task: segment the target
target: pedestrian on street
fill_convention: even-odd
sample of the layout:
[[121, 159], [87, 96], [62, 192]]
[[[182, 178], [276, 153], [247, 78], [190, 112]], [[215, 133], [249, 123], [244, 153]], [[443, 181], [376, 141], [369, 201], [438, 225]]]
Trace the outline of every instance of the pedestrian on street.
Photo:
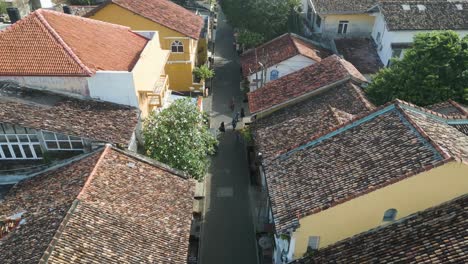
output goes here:
[[234, 97], [231, 98], [230, 107], [231, 111], [234, 111], [235, 107], [235, 104]]
[[235, 119], [233, 119], [231, 123], [232, 123], [233, 130], [235, 130], [237, 125], [237, 123]]
[[239, 123], [240, 114], [241, 113], [237, 112], [234, 118], [237, 124], [238, 121]]
[[219, 129], [219, 131], [224, 133], [225, 131], [225, 123], [223, 122], [221, 122]]
[[245, 117], [245, 113], [244, 108], [241, 108], [240, 117], [243, 118]]

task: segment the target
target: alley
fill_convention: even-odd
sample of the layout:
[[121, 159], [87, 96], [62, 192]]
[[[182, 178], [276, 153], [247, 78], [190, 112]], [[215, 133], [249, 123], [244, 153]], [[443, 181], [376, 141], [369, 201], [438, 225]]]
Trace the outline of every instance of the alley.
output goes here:
[[[226, 125], [227, 130], [225, 134], [221, 135], [218, 154], [213, 157], [209, 173], [206, 180], [207, 184], [205, 213], [200, 261], [201, 264], [244, 264], [257, 263], [257, 258], [255, 242], [255, 233], [249, 201], [249, 194], [250, 182], [247, 161], [244, 147], [238, 140], [230, 125]], [[240, 111], [241, 95], [239, 88], [240, 79], [238, 58], [232, 46], [233, 40], [233, 33], [231, 28], [226, 22], [223, 14], [219, 11], [215, 51], [215, 66], [216, 76], [214, 80], [212, 95], [211, 126], [218, 127], [221, 122], [230, 123], [233, 113], [229, 107], [230, 98], [235, 98], [236, 111]]]

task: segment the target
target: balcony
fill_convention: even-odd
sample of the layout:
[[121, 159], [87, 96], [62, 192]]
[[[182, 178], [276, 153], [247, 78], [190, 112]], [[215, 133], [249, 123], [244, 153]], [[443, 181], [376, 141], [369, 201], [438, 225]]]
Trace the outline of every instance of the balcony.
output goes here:
[[139, 90], [140, 98], [140, 108], [144, 117], [145, 117], [152, 111], [163, 106], [167, 95], [171, 93], [168, 91], [169, 85], [169, 79], [168, 75], [161, 75], [152, 87], [148, 87], [148, 89], [144, 90]]

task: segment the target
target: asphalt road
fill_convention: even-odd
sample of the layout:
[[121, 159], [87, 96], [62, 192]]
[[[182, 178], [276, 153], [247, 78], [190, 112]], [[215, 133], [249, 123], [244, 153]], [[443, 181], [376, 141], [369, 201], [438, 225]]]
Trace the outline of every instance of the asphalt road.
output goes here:
[[[226, 23], [224, 15], [220, 12], [218, 16], [218, 23], [215, 47], [215, 77], [213, 83], [211, 107], [211, 127], [218, 127], [223, 120], [226, 124], [226, 133], [221, 135], [218, 153], [213, 158], [209, 173], [206, 178], [207, 186], [204, 223], [201, 240], [200, 264], [256, 264], [257, 260], [255, 233], [249, 201], [249, 193], [250, 183], [247, 160], [244, 146], [239, 141], [230, 124], [234, 113], [240, 111], [241, 93], [239, 88], [240, 76], [238, 57], [233, 48], [233, 33], [231, 27]], [[234, 96], [236, 108], [233, 113], [229, 107], [230, 101]]]

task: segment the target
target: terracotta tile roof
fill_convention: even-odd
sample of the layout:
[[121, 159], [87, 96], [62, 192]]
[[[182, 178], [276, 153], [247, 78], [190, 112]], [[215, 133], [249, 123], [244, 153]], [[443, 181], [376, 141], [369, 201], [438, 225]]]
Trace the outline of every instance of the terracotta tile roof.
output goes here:
[[346, 263], [468, 263], [468, 257], [466, 253], [467, 240], [466, 236], [468, 228], [468, 194], [461, 197], [440, 205], [406, 217], [392, 224], [366, 232], [342, 241], [313, 253], [311, 257], [304, 258], [291, 262], [291, 264]]
[[244, 77], [247, 77], [250, 73], [254, 73], [260, 71], [261, 67], [258, 63], [258, 61], [262, 62], [267, 68], [293, 57], [297, 55], [302, 55], [311, 59], [317, 62], [321, 61], [324, 58], [332, 54], [332, 52], [328, 50], [315, 45], [299, 36], [291, 33], [287, 33], [280, 36], [242, 54], [240, 61]]
[[31, 263], [38, 263], [52, 239], [57, 229], [76, 197], [80, 192], [88, 176], [93, 169], [101, 153], [96, 153], [92, 155], [66, 166], [42, 174], [19, 183], [9, 190], [4, 200], [0, 204], [0, 217], [8, 217], [15, 214], [23, 212], [22, 218], [26, 222], [20, 225], [0, 241], [0, 253], [3, 264]]
[[354, 65], [361, 73], [366, 74], [371, 74], [375, 73], [381, 69], [383, 65], [377, 53], [376, 49], [376, 45], [372, 39], [366, 38], [346, 38], [342, 39], [334, 39], [339, 54], [343, 55], [344, 59], [345, 59]]
[[52, 11], [41, 9], [32, 13], [0, 33], [0, 75], [27, 76], [90, 76], [99, 70], [120, 71], [131, 71], [145, 47], [148, 40], [124, 27], [107, 23]]
[[257, 150], [263, 154], [264, 159], [272, 159], [280, 152], [293, 148], [297, 145], [309, 139], [316, 134], [325, 132], [353, 118], [353, 115], [361, 114], [374, 108], [360, 93], [360, 88], [356, 86], [350, 82], [332, 87], [306, 100], [279, 110], [263, 118], [255, 120], [252, 124], [252, 130], [254, 137]]
[[[28, 181], [23, 182], [7, 196], [7, 202], [0, 204], [0, 212], [9, 214], [24, 210], [24, 224], [2, 239], [1, 243], [11, 244], [11, 247], [0, 247], [0, 252], [5, 251], [2, 257], [7, 256], [6, 263], [37, 263], [39, 258], [50, 263], [114, 263], [117, 259], [122, 263], [186, 263], [188, 252], [194, 190], [194, 183], [186, 175], [146, 158], [107, 146], [105, 150], [87, 159], [92, 159], [87, 166], [83, 165], [84, 159], [69, 166], [74, 168], [71, 173], [66, 168], [58, 169], [54, 174], [34, 177], [33, 184]], [[39, 248], [36, 244], [38, 240], [43, 242]], [[71, 192], [66, 187], [70, 185], [74, 186]], [[63, 199], [63, 207], [57, 207]], [[75, 178], [64, 176], [70, 174]], [[23, 203], [26, 198], [29, 203]], [[66, 199], [60, 198], [66, 195]]]
[[365, 82], [366, 78], [351, 64], [338, 56], [333, 55], [324, 59], [320, 62], [312, 65], [268, 83], [264, 86], [252, 92], [248, 93], [249, 107], [251, 113], [256, 113], [270, 109], [288, 101], [294, 100], [301, 96], [304, 96], [311, 92], [327, 86], [345, 82], [351, 79], [358, 81]]
[[129, 10], [152, 21], [183, 34], [194, 39], [199, 39], [200, 34], [204, 24], [203, 18], [176, 4], [168, 0], [110, 0], [97, 8], [86, 15], [89, 17], [96, 13], [108, 4], [112, 3]]
[[377, 0], [311, 0], [318, 14], [349, 14], [364, 13], [370, 8], [377, 3]]
[[447, 101], [431, 105], [426, 107], [428, 109], [448, 116], [461, 117], [466, 116], [464, 117], [468, 117], [468, 110], [461, 105], [456, 102], [452, 100]]
[[84, 138], [127, 146], [131, 139], [139, 118], [139, 110], [131, 107], [101, 101], [89, 100], [81, 100], [17, 86], [16, 84], [0, 82], [0, 122], [15, 124], [30, 128], [51, 131]]
[[[384, 0], [379, 3], [380, 10], [385, 18], [385, 21], [389, 31], [400, 30], [464, 30], [468, 29], [468, 18], [467, 14], [468, 6], [468, 2], [461, 0], [448, 1], [444, 0], [425, 0], [421, 1], [415, 0]], [[410, 10], [403, 10], [402, 5], [410, 5]], [[423, 5], [425, 10], [419, 10], [417, 5]], [[457, 5], [461, 7], [461, 11], [457, 6]]]
[[[264, 165], [276, 228], [280, 233], [297, 226], [298, 218], [318, 212], [424, 171], [454, 159], [461, 160], [466, 163], [468, 150], [468, 138], [450, 125], [450, 120], [436, 117], [400, 100], [373, 111], [365, 116], [360, 116], [330, 131], [314, 137], [295, 149], [285, 152], [270, 162]], [[468, 124], [468, 119], [456, 121]]]

